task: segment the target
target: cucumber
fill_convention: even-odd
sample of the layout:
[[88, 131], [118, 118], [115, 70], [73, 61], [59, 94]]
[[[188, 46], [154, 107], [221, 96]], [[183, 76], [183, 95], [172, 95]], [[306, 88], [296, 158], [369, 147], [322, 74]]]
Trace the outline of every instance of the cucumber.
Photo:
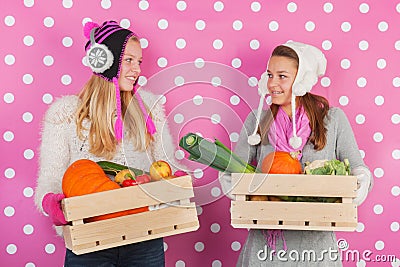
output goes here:
[[103, 170], [106, 174], [116, 175], [119, 171], [126, 169], [129, 169], [137, 176], [145, 174], [149, 174], [149, 173], [142, 170], [116, 163], [107, 161], [99, 161], [97, 162], [96, 162]]

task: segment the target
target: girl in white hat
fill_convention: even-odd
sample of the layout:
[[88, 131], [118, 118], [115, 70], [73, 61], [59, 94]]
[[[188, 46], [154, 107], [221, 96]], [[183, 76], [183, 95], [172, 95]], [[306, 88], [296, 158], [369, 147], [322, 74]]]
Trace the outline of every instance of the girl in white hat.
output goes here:
[[[302, 163], [317, 160], [348, 159], [352, 170], [352, 174], [358, 177], [359, 187], [354, 203], [360, 205], [365, 199], [372, 186], [372, 176], [361, 156], [350, 124], [342, 109], [335, 107], [330, 107], [328, 101], [323, 97], [310, 93], [311, 89], [317, 82], [319, 77], [325, 74], [326, 66], [326, 59], [322, 52], [316, 47], [298, 42], [289, 42], [275, 48], [269, 60], [266, 72], [262, 74], [259, 84], [260, 104], [258, 109], [249, 114], [242, 129], [234, 152], [241, 157], [249, 162], [257, 161], [259, 168], [265, 156], [274, 151], [300, 151], [298, 158]], [[338, 251], [335, 257], [330, 257], [326, 251], [338, 250], [335, 232], [323, 231], [273, 230], [250, 230], [247, 240], [241, 251], [237, 266], [330, 266], [342, 266]], [[232, 185], [230, 175], [222, 173], [220, 179], [223, 191], [229, 196]], [[312, 251], [318, 260], [296, 259], [288, 254], [297, 252], [301, 256], [304, 251]], [[267, 94], [271, 97], [272, 103], [268, 111], [261, 110]], [[270, 257], [272, 250], [278, 251], [283, 250], [287, 255], [280, 260], [277, 255]]]

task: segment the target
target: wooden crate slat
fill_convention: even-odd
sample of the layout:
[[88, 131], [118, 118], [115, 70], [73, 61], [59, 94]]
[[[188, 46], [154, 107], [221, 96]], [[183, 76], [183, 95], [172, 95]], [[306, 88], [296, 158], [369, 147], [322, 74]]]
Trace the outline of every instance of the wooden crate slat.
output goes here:
[[356, 209], [354, 204], [340, 203], [318, 203], [296, 202], [280, 202], [258, 201], [231, 201], [231, 219], [263, 220], [304, 221], [329, 222], [352, 222], [357, 220], [357, 216]]
[[252, 222], [244, 220], [232, 220], [231, 225], [235, 228], [258, 229], [270, 229], [293, 230], [305, 230], [328, 231], [354, 231], [357, 225], [357, 223], [348, 224], [343, 226], [339, 225], [334, 227], [330, 226], [314, 225], [307, 226], [301, 225], [289, 225], [281, 224], [283, 225], [275, 224], [253, 224]]
[[184, 176], [171, 179], [154, 182], [118, 189], [64, 199], [62, 203], [65, 217], [67, 221], [72, 221], [85, 218], [141, 207], [174, 201], [184, 199], [188, 199], [194, 196], [191, 178], [190, 176]]
[[251, 194], [256, 195], [274, 195], [297, 196], [311, 196], [334, 197], [348, 197], [352, 198], [356, 196], [357, 182], [357, 178], [353, 176], [321, 175], [309, 175], [299, 174], [295, 175], [283, 174], [256, 174], [248, 173], [244, 174], [240, 173], [232, 173], [232, 194], [242, 194], [247, 195]]

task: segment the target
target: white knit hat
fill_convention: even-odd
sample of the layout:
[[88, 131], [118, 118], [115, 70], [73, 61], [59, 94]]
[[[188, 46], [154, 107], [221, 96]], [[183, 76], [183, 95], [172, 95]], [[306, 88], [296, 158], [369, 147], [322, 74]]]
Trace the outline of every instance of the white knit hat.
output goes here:
[[[316, 47], [307, 44], [290, 41], [283, 45], [294, 50], [298, 56], [299, 60], [299, 64], [296, 77], [292, 87], [292, 97], [291, 102], [292, 110], [293, 136], [290, 138], [289, 143], [294, 150], [302, 146], [302, 142], [301, 138], [297, 136], [296, 130], [295, 111], [295, 100], [296, 96], [302, 96], [311, 91], [312, 87], [317, 83], [319, 77], [325, 74], [327, 62], [323, 53]], [[248, 143], [251, 145], [257, 145], [261, 140], [260, 136], [257, 133], [259, 123], [264, 99], [268, 92], [267, 85], [268, 75], [265, 71], [261, 76], [258, 85], [258, 91], [261, 97], [258, 108], [256, 120], [256, 125], [253, 134], [248, 137]]]

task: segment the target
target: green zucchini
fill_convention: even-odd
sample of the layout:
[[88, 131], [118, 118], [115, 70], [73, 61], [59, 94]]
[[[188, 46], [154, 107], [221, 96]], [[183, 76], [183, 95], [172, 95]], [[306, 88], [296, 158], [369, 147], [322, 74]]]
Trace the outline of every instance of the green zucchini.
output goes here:
[[125, 169], [129, 169], [137, 176], [145, 174], [149, 174], [149, 173], [142, 170], [116, 163], [108, 161], [100, 161], [96, 162], [103, 170], [106, 174], [110, 174], [115, 176], [118, 172]]

